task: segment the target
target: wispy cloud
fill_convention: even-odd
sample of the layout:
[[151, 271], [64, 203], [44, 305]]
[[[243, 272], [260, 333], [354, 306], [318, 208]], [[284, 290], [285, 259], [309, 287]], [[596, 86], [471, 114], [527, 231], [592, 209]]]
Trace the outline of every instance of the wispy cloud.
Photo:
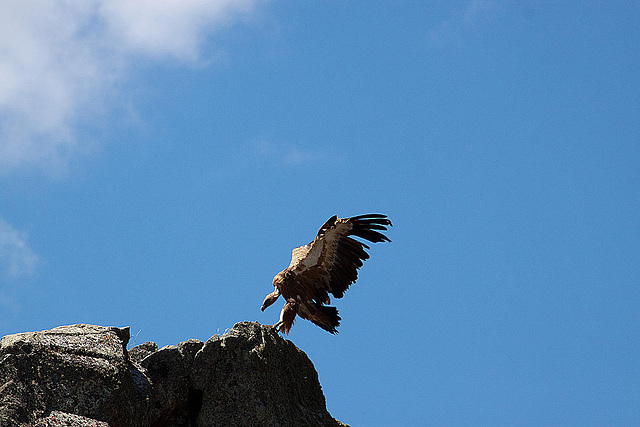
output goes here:
[[53, 170], [63, 167], [69, 159], [81, 152], [91, 150], [93, 144], [78, 133], [79, 127], [96, 119], [109, 110], [109, 101], [117, 94], [116, 83], [126, 81], [131, 62], [141, 57], [153, 60], [170, 60], [192, 63], [199, 61], [203, 42], [207, 35], [245, 17], [254, 10], [256, 1], [252, 0], [105, 0], [96, 1], [76, 0], [48, 2], [22, 0], [0, 3], [0, 172], [29, 167]]
[[429, 40], [430, 44], [440, 47], [450, 43], [459, 43], [463, 40], [465, 35], [469, 30], [477, 28], [479, 24], [501, 9], [496, 2], [491, 0], [470, 0], [463, 7], [452, 12], [449, 18], [443, 21], [429, 30]]
[[465, 24], [469, 25], [473, 25], [483, 18], [497, 11], [498, 7], [495, 2], [488, 0], [471, 0], [466, 6], [463, 12], [462, 16], [462, 20]]
[[345, 158], [344, 154], [330, 150], [326, 147], [309, 147], [300, 145], [286, 144], [279, 144], [262, 140], [255, 145], [255, 150], [260, 158], [276, 162], [282, 165], [289, 166], [294, 166], [327, 163], [332, 164], [345, 162]]
[[300, 147], [292, 146], [288, 146], [283, 159], [286, 164], [293, 165], [298, 165], [311, 163], [318, 162], [323, 162], [328, 160], [332, 157], [329, 154], [318, 150], [314, 150]]
[[34, 274], [36, 268], [40, 261], [38, 255], [28, 246], [26, 234], [14, 229], [7, 221], [0, 217], [0, 277], [5, 277], [11, 279], [16, 279], [28, 277]]

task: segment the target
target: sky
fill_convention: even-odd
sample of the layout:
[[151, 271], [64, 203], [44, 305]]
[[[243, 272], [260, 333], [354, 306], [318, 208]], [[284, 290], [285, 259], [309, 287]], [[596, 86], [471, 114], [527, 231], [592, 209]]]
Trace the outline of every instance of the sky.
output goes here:
[[110, 0], [45, 2], [8, 0], [0, 3], [0, 336], [80, 323], [131, 327], [131, 346], [151, 340], [162, 346], [223, 333], [239, 321], [277, 322], [282, 300], [262, 313], [259, 308], [275, 274], [288, 266], [292, 248], [311, 242], [322, 223], [335, 214], [342, 217], [374, 212], [387, 213], [395, 226], [387, 233], [393, 242], [374, 244], [357, 282], [336, 304], [343, 322], [335, 336], [299, 318], [288, 337], [314, 361], [331, 415], [351, 425], [640, 425], [640, 48], [640, 3], [523, 0], [395, 1]]

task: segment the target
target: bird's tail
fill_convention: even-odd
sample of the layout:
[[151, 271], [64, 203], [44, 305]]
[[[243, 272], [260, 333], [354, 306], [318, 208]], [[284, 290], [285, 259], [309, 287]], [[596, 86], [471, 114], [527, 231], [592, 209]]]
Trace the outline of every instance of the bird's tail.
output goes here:
[[333, 334], [338, 334], [337, 328], [340, 324], [341, 319], [338, 314], [338, 311], [336, 307], [322, 305], [314, 305], [314, 309], [309, 318], [312, 322], [320, 327], [325, 330]]

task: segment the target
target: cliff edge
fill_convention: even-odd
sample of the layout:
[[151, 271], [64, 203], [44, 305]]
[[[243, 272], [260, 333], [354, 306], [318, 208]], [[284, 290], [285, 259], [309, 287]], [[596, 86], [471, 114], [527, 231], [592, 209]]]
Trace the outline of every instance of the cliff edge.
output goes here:
[[46, 426], [155, 427], [200, 426], [345, 426], [329, 414], [315, 368], [305, 353], [289, 341], [282, 338], [271, 328], [255, 322], [240, 322], [222, 336], [215, 335], [204, 343], [193, 339], [159, 349], [155, 343], [148, 342], [127, 350], [130, 329], [81, 324], [60, 327], [45, 331], [13, 334], [4, 337], [0, 343], [0, 427]]

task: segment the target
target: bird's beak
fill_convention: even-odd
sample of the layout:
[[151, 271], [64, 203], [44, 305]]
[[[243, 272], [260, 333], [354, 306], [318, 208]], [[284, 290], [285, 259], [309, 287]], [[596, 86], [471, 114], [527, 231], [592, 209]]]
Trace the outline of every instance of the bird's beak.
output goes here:
[[261, 311], [263, 311], [271, 305], [277, 300], [280, 295], [280, 293], [277, 289], [271, 293], [266, 296], [263, 303], [261, 307]]

